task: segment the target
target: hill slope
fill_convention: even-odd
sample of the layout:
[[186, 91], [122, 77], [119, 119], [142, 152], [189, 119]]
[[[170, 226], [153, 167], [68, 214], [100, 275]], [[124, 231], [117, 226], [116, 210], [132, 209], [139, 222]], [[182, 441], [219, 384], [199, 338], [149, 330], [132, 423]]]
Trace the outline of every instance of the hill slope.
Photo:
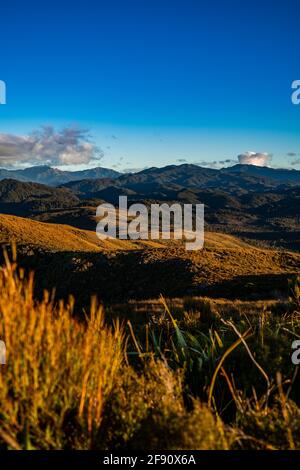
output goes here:
[[108, 251], [141, 249], [145, 246], [152, 246], [159, 247], [161, 244], [149, 241], [142, 242], [126, 241], [116, 239], [102, 241], [98, 239], [95, 232], [79, 229], [66, 225], [45, 223], [15, 216], [0, 214], [0, 244], [8, 244], [13, 241], [19, 246], [25, 246], [38, 249], [45, 252], [97, 252]]
[[79, 204], [79, 199], [75, 196], [73, 192], [66, 188], [54, 188], [43, 185], [42, 184], [21, 182], [11, 179], [5, 179], [0, 182], [0, 211], [3, 213], [7, 213], [19, 215], [31, 215], [35, 212], [40, 212], [60, 208], [69, 208]]
[[300, 270], [300, 254], [267, 249], [256, 248], [230, 235], [207, 232], [205, 236], [205, 248], [199, 251], [186, 251], [183, 243], [171, 240], [162, 242], [119, 240], [99, 241], [94, 232], [82, 230], [64, 225], [42, 223], [8, 215], [0, 215], [0, 243], [8, 243], [14, 239], [18, 244], [19, 260], [22, 266], [35, 271], [37, 289], [40, 293], [46, 288], [51, 290], [55, 286], [58, 298], [65, 298], [74, 293], [83, 305], [88, 305], [91, 294], [95, 294], [104, 301], [114, 302], [134, 298], [144, 299], [157, 297], [161, 293], [167, 296], [208, 295], [214, 297], [245, 298], [276, 298], [287, 295], [287, 279]]

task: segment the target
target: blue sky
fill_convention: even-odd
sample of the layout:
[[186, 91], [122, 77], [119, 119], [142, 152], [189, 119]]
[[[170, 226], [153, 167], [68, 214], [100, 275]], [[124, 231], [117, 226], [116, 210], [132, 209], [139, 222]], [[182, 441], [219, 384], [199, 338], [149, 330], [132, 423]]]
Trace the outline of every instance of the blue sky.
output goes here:
[[[201, 0], [88, 0], [39, 2], [11, 0], [2, 4], [0, 38], [1, 49], [0, 78], [7, 84], [7, 104], [0, 107], [0, 134], [4, 148], [9, 138], [15, 152], [26, 143], [14, 140], [14, 136], [25, 136], [45, 125], [54, 127], [57, 132], [64, 127], [88, 129], [90, 144], [101, 148], [101, 164], [122, 170], [187, 162], [222, 167], [224, 160], [237, 161], [237, 155], [249, 151], [272, 154], [271, 165], [299, 168], [300, 148], [300, 107], [291, 103], [291, 82], [300, 78], [299, 61], [300, 54], [299, 27], [300, 2], [295, 0], [275, 1]], [[88, 157], [83, 161], [77, 158], [54, 161], [57, 167], [66, 162], [73, 168], [96, 166], [100, 162]], [[14, 165], [43, 162], [43, 153], [32, 161], [9, 152]], [[2, 158], [2, 166], [8, 162], [5, 154]]]

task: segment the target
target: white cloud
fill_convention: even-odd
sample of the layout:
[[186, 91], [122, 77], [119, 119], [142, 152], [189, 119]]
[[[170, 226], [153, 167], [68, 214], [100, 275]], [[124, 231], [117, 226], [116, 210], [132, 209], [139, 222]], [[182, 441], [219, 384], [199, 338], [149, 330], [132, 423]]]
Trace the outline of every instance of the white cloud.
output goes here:
[[259, 166], [267, 166], [267, 165], [272, 159], [272, 155], [268, 153], [261, 153], [248, 151], [242, 154], [238, 155], [238, 159], [240, 164], [249, 164]]
[[36, 165], [49, 165], [58, 166], [87, 164], [94, 160], [98, 160], [103, 157], [103, 153], [90, 139], [87, 130], [73, 127], [65, 128], [57, 132], [51, 125], [40, 129], [26, 136], [22, 136], [11, 134], [0, 134], [0, 166], [13, 167], [27, 164]]

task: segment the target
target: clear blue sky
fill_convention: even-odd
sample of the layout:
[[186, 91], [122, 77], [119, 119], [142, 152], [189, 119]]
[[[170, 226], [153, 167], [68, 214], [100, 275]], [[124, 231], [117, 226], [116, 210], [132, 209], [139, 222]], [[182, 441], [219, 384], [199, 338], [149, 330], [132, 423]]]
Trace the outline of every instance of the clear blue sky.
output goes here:
[[24, 135], [44, 125], [53, 125], [58, 129], [64, 126], [74, 125], [88, 128], [93, 139], [103, 150], [102, 164], [122, 169], [142, 167], [187, 161], [217, 165], [225, 159], [236, 160], [238, 154], [248, 151], [272, 153], [272, 166], [289, 166], [300, 157], [300, 106], [291, 105], [291, 81], [300, 78], [300, 0], [235, 0], [106, 0], [46, 1], [42, 2], [10, 0], [1, 4], [0, 48], [0, 79], [7, 83], [7, 104], [0, 107], [0, 133]]

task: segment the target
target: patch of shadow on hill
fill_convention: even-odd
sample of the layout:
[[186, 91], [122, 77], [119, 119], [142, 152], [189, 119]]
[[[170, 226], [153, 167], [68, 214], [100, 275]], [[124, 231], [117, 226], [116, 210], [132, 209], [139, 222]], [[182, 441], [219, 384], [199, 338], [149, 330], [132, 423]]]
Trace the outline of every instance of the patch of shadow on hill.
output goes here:
[[232, 230], [232, 234], [236, 236], [242, 237], [248, 244], [254, 241], [261, 242], [263, 246], [267, 246], [279, 249], [279, 248], [296, 252], [300, 252], [300, 231], [278, 231], [268, 232], [264, 231], [258, 232], [236, 231]]
[[144, 259], [144, 252], [140, 251], [120, 252], [106, 254], [102, 253], [62, 252], [36, 252], [27, 248], [25, 253], [18, 253], [18, 264], [27, 271], [35, 271], [35, 293], [40, 299], [44, 290], [53, 291], [55, 288], [55, 298], [60, 299], [66, 299], [71, 295], [75, 296], [77, 308], [89, 307], [91, 296], [95, 295], [102, 301], [106, 303], [122, 302], [132, 299], [147, 299], [159, 296], [161, 294], [170, 297], [186, 295], [190, 290], [193, 280], [192, 264], [190, 260], [173, 257], [166, 259]]
[[18, 264], [26, 270], [35, 272], [35, 293], [37, 298], [41, 298], [44, 290], [55, 291], [55, 299], [67, 299], [71, 294], [76, 300], [75, 309], [79, 311], [89, 307], [91, 296], [97, 296], [100, 301], [109, 304], [134, 300], [157, 298], [161, 294], [167, 297], [180, 297], [192, 295], [219, 298], [249, 300], [286, 298], [289, 290], [287, 281], [294, 275], [290, 273], [277, 274], [243, 275], [224, 280], [217, 280], [211, 284], [205, 283], [205, 275], [202, 282], [197, 281], [198, 270], [190, 259], [174, 254], [165, 257], [156, 252], [144, 250], [138, 251], [99, 253], [73, 252], [47, 252], [27, 245], [18, 247]]
[[219, 298], [221, 297], [233, 300], [235, 299], [246, 300], [257, 300], [286, 299], [290, 292], [289, 281], [292, 277], [297, 275], [296, 271], [295, 273], [286, 273], [274, 274], [270, 273], [266, 274], [250, 275], [245, 275], [237, 276], [231, 279], [216, 283], [212, 286], [203, 287], [199, 286], [197, 290], [197, 295], [203, 295], [214, 298]]

